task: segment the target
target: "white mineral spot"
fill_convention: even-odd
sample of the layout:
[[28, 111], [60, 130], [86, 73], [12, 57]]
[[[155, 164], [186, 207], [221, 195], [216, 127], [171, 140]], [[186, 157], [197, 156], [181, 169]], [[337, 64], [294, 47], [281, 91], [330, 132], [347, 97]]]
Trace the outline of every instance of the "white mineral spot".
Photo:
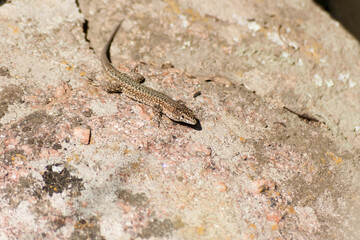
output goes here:
[[303, 66], [304, 64], [303, 65], [303, 61], [300, 57], [297, 62], [298, 66]]
[[320, 76], [317, 74], [315, 74], [313, 78], [313, 83], [314, 81], [315, 85], [321, 87], [319, 86], [323, 86], [322, 85], [323, 80], [322, 80], [321, 76]]
[[356, 84], [355, 82], [350, 79], [349, 82], [349, 88], [353, 88]]
[[334, 82], [330, 79], [331, 80], [324, 80], [327, 86], [327, 87], [331, 87], [334, 86]]
[[54, 165], [53, 167], [52, 165], [52, 171], [55, 172], [59, 173], [63, 170], [63, 166], [58, 166]]
[[261, 27], [258, 23], [254, 22], [249, 22], [248, 25], [248, 29], [251, 31], [256, 32], [260, 30], [261, 28]]
[[290, 54], [286, 52], [282, 52], [281, 57], [282, 57], [286, 59], [288, 58]]
[[349, 79], [350, 75], [349, 73], [340, 73], [338, 77], [338, 80], [344, 82], [345, 82]]

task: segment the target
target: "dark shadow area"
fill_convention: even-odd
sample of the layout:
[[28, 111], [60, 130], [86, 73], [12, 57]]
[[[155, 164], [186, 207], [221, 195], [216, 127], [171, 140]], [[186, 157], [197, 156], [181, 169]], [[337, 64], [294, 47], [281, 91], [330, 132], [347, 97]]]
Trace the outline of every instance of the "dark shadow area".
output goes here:
[[202, 130], [202, 127], [200, 122], [197, 118], [197, 123], [194, 125], [189, 124], [182, 122], [173, 121], [172, 119], [172, 121], [180, 125], [186, 126], [195, 130], [200, 131]]
[[314, 2], [321, 6], [324, 10], [328, 11], [333, 18], [341, 23], [346, 30], [351, 34], [360, 42], [360, 0], [314, 0]]
[[10, 3], [10, 0], [0, 0], [0, 6], [6, 3]]
[[331, 0], [315, 0], [313, 1], [321, 7], [328, 12], [330, 12], [329, 5], [329, 1]]

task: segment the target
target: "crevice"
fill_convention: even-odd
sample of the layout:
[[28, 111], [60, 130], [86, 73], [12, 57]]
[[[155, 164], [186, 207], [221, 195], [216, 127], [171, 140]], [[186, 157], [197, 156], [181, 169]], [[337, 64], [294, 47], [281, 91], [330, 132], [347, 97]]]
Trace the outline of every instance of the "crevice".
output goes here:
[[[93, 50], [94, 52], [94, 50], [90, 43], [92, 42], [88, 39], [89, 22], [85, 17], [84, 18], [84, 21], [82, 25], [83, 31], [85, 35], [85, 41], [89, 43], [89, 49]], [[79, 1], [80, 0], [75, 0], [76, 5], [80, 13], [82, 13], [81, 7]], [[83, 14], [84, 17], [86, 15]]]
[[83, 31], [85, 35], [85, 40], [90, 43], [90, 40], [88, 38], [88, 27], [89, 29], [88, 24], [89, 23], [88, 20], [84, 19], [84, 22], [82, 28], [83, 26]]

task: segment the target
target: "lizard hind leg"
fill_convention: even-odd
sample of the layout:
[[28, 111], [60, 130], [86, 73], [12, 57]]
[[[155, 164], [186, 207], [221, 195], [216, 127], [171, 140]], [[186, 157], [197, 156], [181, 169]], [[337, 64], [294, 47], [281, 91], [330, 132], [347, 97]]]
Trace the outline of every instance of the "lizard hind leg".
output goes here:
[[144, 76], [139, 73], [135, 72], [132, 71], [132, 72], [127, 73], [130, 78], [140, 84], [144, 82], [145, 80]]
[[141, 84], [141, 83], [145, 82], [145, 77], [138, 72], [139, 65], [136, 65], [136, 67], [132, 69], [132, 70], [129, 74], [132, 79], [137, 82]]

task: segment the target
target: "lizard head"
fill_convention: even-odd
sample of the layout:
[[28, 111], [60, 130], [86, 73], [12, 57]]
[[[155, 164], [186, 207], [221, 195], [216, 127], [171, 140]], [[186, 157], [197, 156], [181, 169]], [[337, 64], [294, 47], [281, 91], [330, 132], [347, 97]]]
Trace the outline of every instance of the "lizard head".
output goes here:
[[182, 101], [177, 101], [177, 107], [172, 109], [172, 111], [167, 114], [166, 115], [173, 120], [179, 122], [183, 122], [192, 125], [196, 125], [197, 123], [197, 119], [195, 115], [192, 110], [187, 107], [186, 106]]

